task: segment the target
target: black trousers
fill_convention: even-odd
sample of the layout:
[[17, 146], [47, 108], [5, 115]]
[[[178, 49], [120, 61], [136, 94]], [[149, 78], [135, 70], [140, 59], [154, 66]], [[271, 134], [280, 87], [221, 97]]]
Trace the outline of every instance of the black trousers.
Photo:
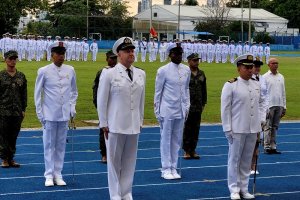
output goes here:
[[102, 129], [100, 129], [99, 136], [99, 145], [100, 153], [102, 156], [106, 156], [106, 147], [104, 133]]
[[19, 134], [23, 117], [19, 116], [0, 116], [0, 158], [4, 160], [12, 160], [15, 154], [16, 150], [16, 143], [18, 135]]
[[190, 153], [194, 153], [197, 146], [197, 145], [199, 134], [201, 120], [201, 116], [202, 112], [189, 112], [187, 120], [186, 119], [183, 135], [183, 148], [185, 152]]

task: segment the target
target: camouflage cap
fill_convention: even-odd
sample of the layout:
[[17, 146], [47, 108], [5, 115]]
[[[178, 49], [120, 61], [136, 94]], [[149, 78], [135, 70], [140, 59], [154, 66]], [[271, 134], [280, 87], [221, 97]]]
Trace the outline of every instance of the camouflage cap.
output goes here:
[[5, 59], [14, 57], [17, 58], [18, 58], [18, 54], [17, 51], [11, 50], [9, 51], [7, 51], [4, 55], [4, 57]]
[[198, 56], [200, 55], [197, 53], [193, 53], [191, 54], [186, 58], [189, 60], [197, 60], [198, 58], [198, 60], [202, 58]]
[[106, 57], [109, 58], [117, 58], [117, 55], [112, 52], [114, 51], [110, 50], [106, 52]]

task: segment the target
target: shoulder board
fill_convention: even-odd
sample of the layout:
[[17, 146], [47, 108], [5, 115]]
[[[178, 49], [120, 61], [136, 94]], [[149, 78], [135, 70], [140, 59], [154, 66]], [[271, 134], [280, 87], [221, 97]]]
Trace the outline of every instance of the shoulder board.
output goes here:
[[237, 78], [234, 78], [227, 81], [230, 83], [232, 83], [238, 80]]
[[252, 77], [251, 80], [258, 81], [258, 80]]
[[139, 67], [135, 66], [134, 65], [135, 68], [140, 69], [144, 71], [145, 70]]
[[107, 69], [111, 68], [108, 66], [103, 67], [106, 69]]

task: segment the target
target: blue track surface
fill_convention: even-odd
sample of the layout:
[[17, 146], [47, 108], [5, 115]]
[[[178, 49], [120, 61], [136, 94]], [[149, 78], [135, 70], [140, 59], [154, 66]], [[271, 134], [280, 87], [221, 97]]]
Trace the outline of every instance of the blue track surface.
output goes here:
[[[18, 200], [22, 199], [31, 200], [49, 199], [62, 200], [73, 199], [71, 200], [109, 199], [107, 183], [106, 165], [99, 162], [100, 158], [98, 147], [98, 130], [74, 130], [74, 154], [75, 178], [74, 183], [72, 175], [72, 162], [71, 143], [68, 143], [63, 174], [68, 186], [64, 187], [55, 186], [50, 188], [44, 187], [44, 179], [43, 175], [44, 169], [42, 139], [42, 131], [22, 131], [18, 140], [16, 160], [22, 164], [21, 169], [0, 169], [0, 199], [11, 200]], [[201, 156], [201, 160], [182, 160], [182, 180], [167, 181], [160, 178], [160, 158], [159, 143], [160, 137], [158, 128], [144, 128], [139, 138], [139, 144], [138, 157], [133, 190], [133, 196], [135, 200], [163, 200], [208, 199], [229, 199], [229, 193], [226, 184], [227, 147], [227, 142], [220, 126], [202, 126], [197, 150]], [[284, 153], [280, 155], [269, 155], [261, 154], [259, 161], [259, 173], [256, 185], [256, 199], [281, 200], [300, 199], [300, 123], [282, 123], [278, 135], [278, 148]], [[248, 190], [252, 190], [252, 179]]]

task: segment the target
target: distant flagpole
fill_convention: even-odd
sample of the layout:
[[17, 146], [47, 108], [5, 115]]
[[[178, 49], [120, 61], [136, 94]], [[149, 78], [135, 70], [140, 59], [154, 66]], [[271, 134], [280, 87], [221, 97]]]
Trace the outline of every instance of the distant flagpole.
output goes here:
[[[152, 28], [152, 15], [153, 17], [152, 8], [152, 0], [150, 0], [149, 5], [150, 3], [150, 16], [151, 14], [150, 19], [150, 24], [149, 33]], [[151, 36], [151, 33], [150, 34]]]
[[251, 42], [251, 0], [249, 0], [249, 25], [248, 40], [250, 44]]
[[178, 21], [177, 34], [177, 39], [181, 40], [180, 39], [180, 32], [179, 34], [180, 30], [180, 3], [181, 5], [180, 0], [178, 2], [179, 6], [178, 4]]

